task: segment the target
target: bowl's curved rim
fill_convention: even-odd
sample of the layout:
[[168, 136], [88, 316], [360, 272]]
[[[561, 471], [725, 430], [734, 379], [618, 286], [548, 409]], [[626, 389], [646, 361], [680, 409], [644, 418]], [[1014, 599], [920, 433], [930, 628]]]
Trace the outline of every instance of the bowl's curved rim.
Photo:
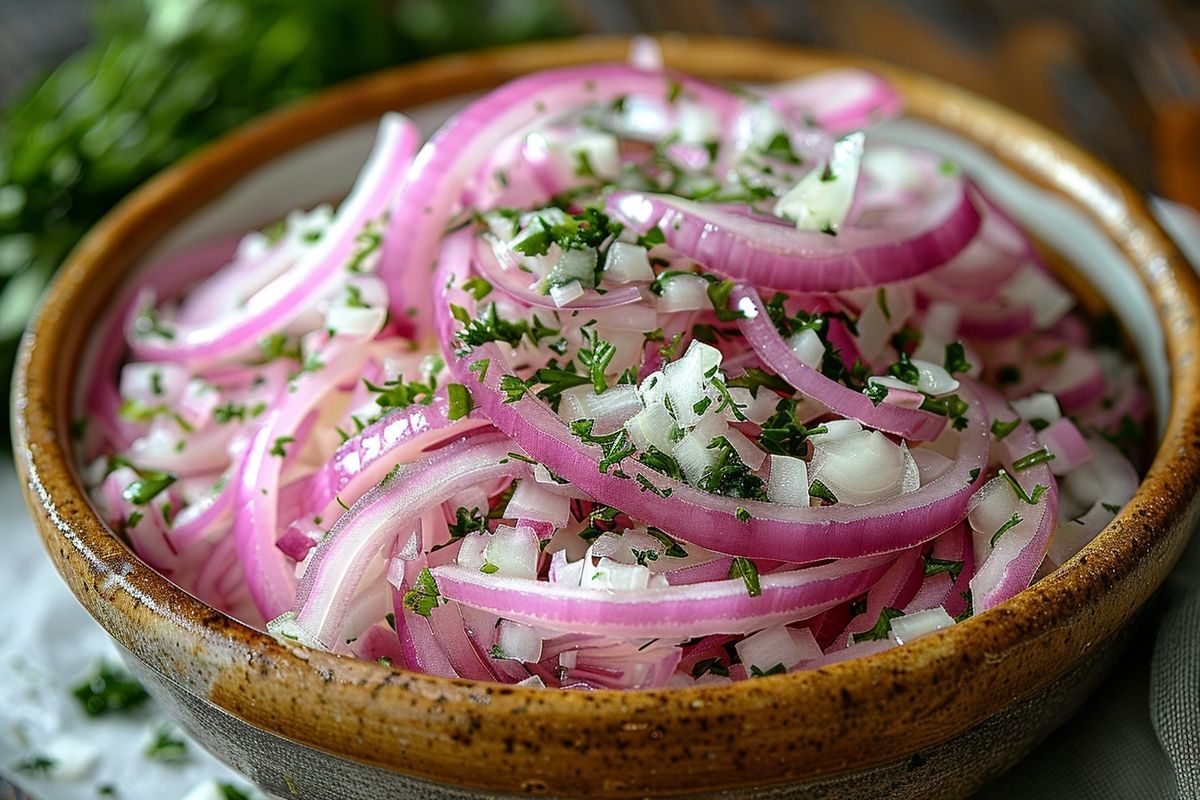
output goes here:
[[[586, 38], [448, 57], [372, 75], [260, 119], [154, 178], [108, 215], [77, 248], [44, 300], [22, 343], [14, 383], [13, 422], [16, 456], [30, 506], [54, 563], [83, 604], [119, 641], [169, 679], [251, 724], [326, 751], [423, 777], [482, 789], [620, 795], [758, 785], [833, 773], [893, 760], [945, 740], [1045, 685], [1116, 632], [1164, 578], [1195, 523], [1200, 472], [1200, 291], [1195, 276], [1133, 189], [1094, 157], [1026, 119], [955, 87], [866, 59], [753, 40], [667, 36], [661, 39], [669, 66], [733, 80], [775, 80], [830, 66], [866, 65], [893, 79], [917, 115], [966, 136], [1031, 180], [1059, 191], [1111, 236], [1148, 288], [1161, 317], [1171, 371], [1171, 407], [1159, 450], [1136, 496], [1102, 535], [1067, 565], [997, 608], [902, 648], [820, 669], [725, 687], [634, 692], [554, 693], [416, 675], [285, 644], [222, 615], [175, 587], [131, 554], [96, 517], [75, 478], [64, 410], [85, 334], [68, 323], [96, 315], [134, 259], [170, 227], [260, 163], [398, 104], [405, 107], [475, 90], [539, 68], [624, 58], [626, 39]], [[629, 759], [654, 758], [654, 766], [626, 781]], [[579, 773], [579, 753], [588, 753], [589, 768]]]

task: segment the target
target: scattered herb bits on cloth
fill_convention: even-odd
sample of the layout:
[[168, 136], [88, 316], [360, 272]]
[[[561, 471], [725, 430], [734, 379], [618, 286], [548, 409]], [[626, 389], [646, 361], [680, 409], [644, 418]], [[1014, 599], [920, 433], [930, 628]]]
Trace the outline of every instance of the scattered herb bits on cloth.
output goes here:
[[863, 132], [902, 106], [888, 84], [865, 72], [818, 75], [758, 90], [731, 90], [648, 65], [599, 64], [526, 75], [472, 102], [423, 145], [405, 118], [389, 113], [355, 189], [339, 208], [296, 211], [270, 229], [182, 253], [140, 280], [102, 338], [80, 414], [78, 447], [97, 507], [151, 565], [207, 602], [290, 641], [431, 674], [552, 688], [644, 688], [761, 679], [908, 642], [1005, 601], [1089, 542], [1131, 496], [1139, 477], [1117, 441], [1145, 422], [1147, 403], [1135, 366], [1117, 350], [1095, 346], [1089, 324], [1023, 232], [969, 177], [938, 154]]

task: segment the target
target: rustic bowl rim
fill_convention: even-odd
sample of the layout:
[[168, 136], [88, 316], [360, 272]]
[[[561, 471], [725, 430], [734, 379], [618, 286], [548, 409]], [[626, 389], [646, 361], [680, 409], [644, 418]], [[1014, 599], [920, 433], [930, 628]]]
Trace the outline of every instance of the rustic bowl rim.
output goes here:
[[[552, 693], [414, 675], [285, 644], [223, 616], [168, 582], [126, 550], [92, 512], [70, 459], [67, 400], [84, 335], [67, 323], [96, 314], [97, 297], [110, 293], [138, 255], [245, 169], [374, 116], [398, 98], [406, 107], [477, 89], [535, 69], [625, 57], [625, 38], [581, 38], [434, 59], [359, 79], [257, 120], [157, 176], [114, 209], [76, 249], [43, 300], [21, 346], [14, 382], [13, 422], [15, 454], [29, 504], [48, 551], [81, 603], [127, 648], [182, 687], [257, 727], [347, 758], [388, 766], [410, 775], [488, 790], [629, 795], [699, 786], [711, 790], [811, 778], [890, 761], [945, 740], [1043, 687], [1115, 633], [1161, 582], [1185, 544], [1200, 482], [1200, 288], [1190, 267], [1155, 222], [1142, 197], [1106, 166], [1057, 135], [988, 101], [932, 79], [863, 58], [745, 39], [666, 36], [661, 39], [669, 66], [735, 80], [770, 80], [831, 66], [867, 65], [894, 80], [917, 115], [969, 138], [1026, 177], [1057, 191], [1101, 227], [1133, 265], [1158, 309], [1171, 369], [1171, 404], [1160, 447], [1137, 495], [1100, 537], [1065, 567], [999, 607], [900, 649], [811, 671], [725, 687], [635, 692]], [[627, 750], [636, 744], [635, 761], [677, 755], [629, 784], [569, 772], [581, 741], [602, 764], [629, 764]], [[690, 751], [728, 746], [755, 729], [760, 735], [752, 747], [737, 746], [716, 769], [699, 768]], [[544, 732], [538, 752], [505, 728], [516, 713]], [[358, 727], [319, 711], [327, 703], [358, 716]], [[396, 734], [414, 724], [437, 748]], [[314, 709], [296, 710], [297, 692], [310, 696]], [[1055, 642], [1073, 648], [1067, 656], [1047, 652]], [[253, 681], [252, 676], [269, 673], [279, 680]]]

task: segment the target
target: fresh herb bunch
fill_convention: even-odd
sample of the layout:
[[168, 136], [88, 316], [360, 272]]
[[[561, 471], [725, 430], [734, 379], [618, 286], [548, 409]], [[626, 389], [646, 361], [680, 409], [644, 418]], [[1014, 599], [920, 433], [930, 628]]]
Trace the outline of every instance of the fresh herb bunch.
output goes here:
[[133, 188], [186, 154], [258, 114], [326, 86], [389, 65], [447, 51], [567, 33], [566, 17], [554, 0], [531, 0], [521, 3], [474, 0], [161, 0], [110, 0], [99, 5], [93, 42], [32, 88], [0, 116], [0, 376], [6, 389], [18, 338], [38, 297], [64, 258], [85, 232]]

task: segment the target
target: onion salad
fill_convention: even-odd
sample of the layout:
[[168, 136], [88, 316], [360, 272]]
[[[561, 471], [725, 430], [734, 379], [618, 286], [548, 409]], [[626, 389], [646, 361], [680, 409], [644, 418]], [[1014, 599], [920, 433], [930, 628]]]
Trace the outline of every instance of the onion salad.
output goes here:
[[901, 112], [901, 98], [880, 76], [847, 69], [757, 89], [711, 84], [664, 69], [651, 46], [630, 63], [572, 67], [524, 76], [467, 105], [425, 142], [404, 116], [386, 114], [363, 172], [341, 206], [296, 211], [265, 229], [182, 253], [139, 277], [98, 337], [75, 430], [82, 471], [97, 510], [149, 565], [202, 600], [285, 640], [434, 675], [561, 689], [629, 689], [716, 684], [787, 673], [899, 646], [1000, 604], [1083, 548], [1133, 495], [1148, 403], [1138, 371], [1107, 327], [1083, 316], [1022, 229], [956, 165], [933, 152], [892, 142], [876, 125]]

